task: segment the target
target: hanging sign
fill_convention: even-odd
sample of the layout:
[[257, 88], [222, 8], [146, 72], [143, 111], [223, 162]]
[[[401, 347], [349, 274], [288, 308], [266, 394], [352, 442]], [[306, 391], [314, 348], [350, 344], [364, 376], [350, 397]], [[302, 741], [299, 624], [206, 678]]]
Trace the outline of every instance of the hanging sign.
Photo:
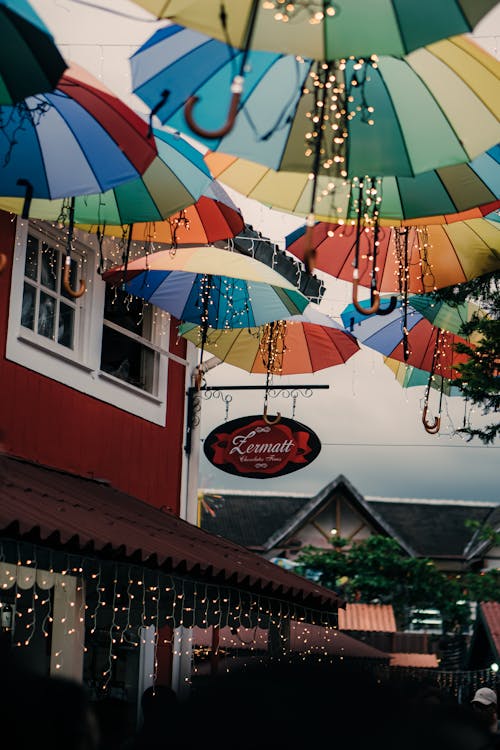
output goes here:
[[296, 421], [283, 417], [276, 424], [268, 424], [261, 416], [257, 415], [236, 419], [219, 426], [208, 435], [204, 442], [204, 452], [210, 462], [223, 471], [235, 475], [259, 479], [265, 479], [284, 475], [298, 470], [310, 464], [320, 454], [321, 444], [317, 436], [310, 428]]

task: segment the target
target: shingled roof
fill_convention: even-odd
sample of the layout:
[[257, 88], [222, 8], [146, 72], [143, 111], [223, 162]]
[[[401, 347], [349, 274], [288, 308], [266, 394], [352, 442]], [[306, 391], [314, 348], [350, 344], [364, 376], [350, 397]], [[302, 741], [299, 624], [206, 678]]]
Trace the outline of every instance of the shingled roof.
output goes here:
[[[473, 520], [500, 527], [500, 508], [494, 503], [466, 501], [363, 497], [342, 474], [313, 496], [292, 494], [238, 492], [219, 489], [212, 492], [222, 495], [221, 506], [214, 515], [202, 513], [202, 526], [206, 530], [229, 539], [250, 549], [264, 553], [280, 545], [284, 540], [289, 539], [336, 496], [342, 495], [374, 532], [392, 537], [412, 556], [453, 559], [469, 559], [475, 555], [482, 543], [466, 525], [466, 521]], [[211, 490], [205, 490], [209, 499]]]

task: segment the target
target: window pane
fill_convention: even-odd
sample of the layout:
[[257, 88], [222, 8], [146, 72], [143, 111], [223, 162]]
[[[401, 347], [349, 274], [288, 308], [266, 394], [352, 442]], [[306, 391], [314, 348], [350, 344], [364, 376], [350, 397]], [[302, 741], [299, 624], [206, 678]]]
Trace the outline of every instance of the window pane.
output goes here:
[[60, 304], [58, 330], [58, 343], [69, 348], [73, 348], [74, 322], [74, 317], [75, 313], [73, 308], [61, 302]]
[[40, 297], [40, 303], [38, 317], [38, 333], [43, 336], [49, 338], [54, 338], [55, 308], [55, 299], [42, 291]]
[[23, 289], [22, 313], [21, 318], [21, 325], [34, 331], [34, 319], [36, 295], [36, 289], [29, 284], [25, 283]]
[[37, 277], [38, 259], [38, 239], [28, 234], [25, 264], [25, 276], [36, 281]]
[[133, 340], [126, 335], [111, 329], [104, 325], [103, 330], [101, 361], [101, 369], [106, 372], [145, 391], [152, 393], [154, 385], [155, 359], [155, 353], [146, 346]]
[[58, 255], [57, 251], [50, 247], [45, 243], [42, 244], [41, 265], [41, 283], [46, 287], [52, 290], [56, 290], [57, 268], [57, 259]]
[[150, 328], [149, 324], [145, 324], [144, 317], [144, 300], [132, 296], [118, 288], [113, 288], [107, 285], [106, 290], [104, 318], [142, 337], [150, 339]]

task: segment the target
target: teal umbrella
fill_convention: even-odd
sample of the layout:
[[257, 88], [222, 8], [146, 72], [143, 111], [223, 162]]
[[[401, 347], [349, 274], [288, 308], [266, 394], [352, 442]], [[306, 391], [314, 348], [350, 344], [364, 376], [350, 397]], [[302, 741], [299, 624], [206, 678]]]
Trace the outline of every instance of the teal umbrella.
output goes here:
[[0, 27], [1, 31], [0, 58], [0, 105], [11, 105], [21, 102], [28, 96], [47, 92], [53, 90], [67, 66], [58, 49], [48, 29], [27, 0], [0, 0]]
[[[276, 169], [336, 177], [409, 176], [448, 165], [468, 162], [500, 141], [500, 63], [466, 37], [455, 37], [421, 48], [402, 59], [386, 56], [332, 61], [327, 63], [269, 52], [242, 53], [204, 35], [173, 24], [155, 33], [131, 58], [133, 90], [164, 123], [181, 132], [190, 133], [196, 115], [195, 133], [211, 149], [235, 155]], [[245, 86], [232, 112], [232, 130], [224, 126], [228, 105], [228, 88], [245, 55]]]
[[248, 42], [253, 49], [276, 51], [328, 60], [351, 56], [363, 56], [371, 53], [396, 55], [400, 56], [439, 39], [471, 31], [481, 18], [496, 5], [496, 0], [420, 0], [416, 3], [405, 0], [302, 0], [291, 2], [277, 0], [200, 0], [134, 0], [138, 4], [160, 18], [167, 18], [223, 41], [229, 40], [237, 47], [243, 48]]

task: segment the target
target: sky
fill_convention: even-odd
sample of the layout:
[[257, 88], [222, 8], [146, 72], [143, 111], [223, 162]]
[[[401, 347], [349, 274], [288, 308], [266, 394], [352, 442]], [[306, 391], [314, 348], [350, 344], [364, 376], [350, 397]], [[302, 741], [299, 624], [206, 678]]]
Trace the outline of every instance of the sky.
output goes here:
[[[221, 490], [235, 489], [256, 492], [315, 494], [341, 473], [365, 496], [471, 500], [500, 502], [499, 475], [500, 445], [484, 446], [477, 440], [470, 443], [452, 433], [461, 426], [464, 416], [464, 402], [458, 398], [446, 399], [440, 434], [432, 436], [425, 432], [420, 419], [424, 388], [402, 389], [376, 352], [363, 347], [347, 364], [312, 374], [274, 379], [275, 386], [328, 385], [329, 389], [313, 391], [310, 399], [299, 395], [294, 406], [292, 398], [279, 397], [270, 401], [270, 414], [276, 410], [305, 424], [317, 434], [323, 446], [318, 458], [306, 468], [286, 476], [263, 480], [234, 477], [213, 467], [203, 455], [200, 464], [200, 487]], [[77, 62], [99, 78], [135, 110], [148, 114], [147, 108], [131, 91], [128, 57], [164, 22], [157, 22], [146, 12], [129, 0], [32, 0], [32, 4], [51, 30], [66, 60]], [[222, 397], [202, 401], [201, 439], [225, 420], [262, 413], [264, 391], [230, 391], [230, 386], [263, 385], [264, 377], [251, 376], [232, 366], [221, 364], [206, 374], [206, 385], [226, 389], [222, 395], [232, 397], [227, 413]], [[231, 192], [246, 221], [282, 247], [287, 234], [303, 222], [296, 217], [280, 214]], [[319, 273], [327, 288], [320, 309], [338, 321], [340, 312], [350, 301], [350, 285]], [[476, 27], [474, 37], [497, 58], [500, 35], [500, 5]], [[476, 410], [470, 417], [475, 426], [488, 421]]]

